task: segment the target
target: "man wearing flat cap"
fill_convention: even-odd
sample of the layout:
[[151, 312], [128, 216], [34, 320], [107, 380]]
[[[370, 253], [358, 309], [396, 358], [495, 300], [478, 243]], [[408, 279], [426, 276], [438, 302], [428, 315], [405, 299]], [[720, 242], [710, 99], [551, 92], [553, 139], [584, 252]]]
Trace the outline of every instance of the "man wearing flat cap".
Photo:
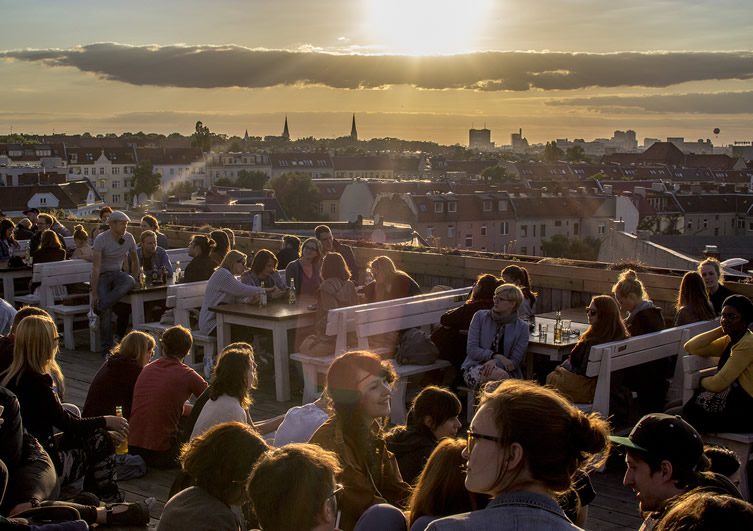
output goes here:
[[610, 436], [611, 442], [625, 451], [627, 468], [623, 481], [624, 485], [633, 489], [645, 520], [640, 530], [651, 530], [661, 517], [670, 500], [696, 487], [701, 487], [720, 493], [742, 498], [738, 490], [726, 477], [708, 471], [711, 462], [704, 454], [704, 443], [699, 433], [679, 416], [653, 412], [641, 418], [627, 437]]
[[91, 300], [92, 308], [99, 317], [99, 323], [103, 348], [107, 350], [113, 346], [112, 317], [112, 307], [136, 285], [136, 279], [122, 270], [124, 261], [128, 257], [130, 271], [139, 272], [139, 267], [136, 242], [133, 235], [127, 232], [127, 225], [130, 219], [123, 211], [113, 211], [108, 220], [109, 229], [99, 234], [95, 239], [93, 246], [93, 261], [91, 279]]

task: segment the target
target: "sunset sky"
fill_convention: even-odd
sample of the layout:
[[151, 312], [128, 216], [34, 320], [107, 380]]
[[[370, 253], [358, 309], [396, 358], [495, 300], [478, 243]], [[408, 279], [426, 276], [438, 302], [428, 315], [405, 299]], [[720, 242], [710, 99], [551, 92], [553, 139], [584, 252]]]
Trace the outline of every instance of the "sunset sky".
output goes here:
[[79, 1], [0, 1], [3, 24], [0, 34], [0, 132], [53, 133], [146, 131], [190, 133], [198, 119], [215, 131], [241, 136], [246, 128], [251, 135], [279, 134], [287, 113], [292, 137], [331, 137], [349, 134], [351, 113], [356, 113], [361, 138], [388, 136], [467, 144], [467, 128], [488, 126], [496, 144], [510, 144], [510, 133], [521, 127], [531, 143], [566, 137], [609, 137], [615, 129], [635, 129], [639, 137], [711, 138], [717, 145], [753, 139], [753, 15], [749, 1], [635, 0], [619, 8], [603, 0], [261, 0]]

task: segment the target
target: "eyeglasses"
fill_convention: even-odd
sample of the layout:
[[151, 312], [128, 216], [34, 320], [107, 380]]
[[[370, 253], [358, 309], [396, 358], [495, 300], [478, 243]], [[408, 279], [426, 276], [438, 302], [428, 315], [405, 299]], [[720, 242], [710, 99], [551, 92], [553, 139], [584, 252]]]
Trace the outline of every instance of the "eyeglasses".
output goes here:
[[337, 504], [340, 505], [340, 494], [344, 491], [344, 487], [343, 485], [338, 483], [339, 484], [335, 484], [335, 487], [333, 491], [326, 499], [330, 499], [330, 498], [334, 497]]
[[597, 310], [587, 307], [585, 310], [586, 310], [586, 314], [589, 316], [596, 316], [598, 312], [597, 311]]
[[467, 445], [468, 453], [470, 454], [474, 445], [474, 441], [478, 439], [486, 440], [502, 444], [504, 440], [500, 437], [492, 436], [481, 434], [469, 430], [467, 433]]

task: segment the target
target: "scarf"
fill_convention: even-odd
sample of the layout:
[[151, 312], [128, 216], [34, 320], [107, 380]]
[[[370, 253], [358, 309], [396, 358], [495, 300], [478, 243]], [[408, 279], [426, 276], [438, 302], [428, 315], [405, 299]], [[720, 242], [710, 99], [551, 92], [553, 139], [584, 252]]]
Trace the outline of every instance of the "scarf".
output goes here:
[[505, 326], [513, 321], [518, 319], [517, 313], [513, 313], [506, 315], [500, 314], [491, 309], [490, 314], [497, 327], [495, 337], [492, 346], [492, 351], [499, 353], [503, 353], [503, 342]]

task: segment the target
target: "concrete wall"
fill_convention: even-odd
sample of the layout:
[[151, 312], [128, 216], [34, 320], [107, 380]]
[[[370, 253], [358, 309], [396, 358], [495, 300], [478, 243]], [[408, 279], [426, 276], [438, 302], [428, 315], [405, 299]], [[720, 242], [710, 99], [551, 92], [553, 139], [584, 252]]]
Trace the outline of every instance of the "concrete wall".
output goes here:
[[649, 241], [640, 239], [634, 235], [618, 231], [609, 231], [606, 237], [601, 244], [598, 260], [602, 262], [639, 261], [647, 265], [654, 267], [687, 270], [695, 269], [698, 264], [698, 260]]

